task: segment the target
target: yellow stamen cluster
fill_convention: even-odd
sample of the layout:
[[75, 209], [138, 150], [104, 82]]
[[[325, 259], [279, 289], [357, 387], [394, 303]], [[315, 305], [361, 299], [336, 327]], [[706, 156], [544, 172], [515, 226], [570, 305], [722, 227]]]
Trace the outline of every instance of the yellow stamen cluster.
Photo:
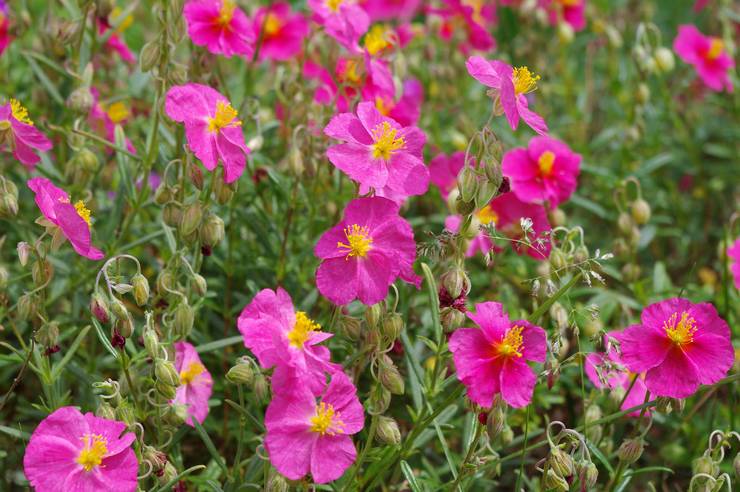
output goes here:
[[310, 337], [313, 332], [321, 330], [321, 326], [307, 316], [305, 312], [298, 311], [294, 314], [296, 320], [292, 330], [287, 333], [287, 337], [291, 346], [302, 349], [305, 343]]
[[[116, 30], [119, 32], [123, 33], [127, 28], [131, 26], [134, 20], [133, 15], [127, 15], [121, 22], [118, 26]], [[111, 23], [116, 23], [121, 16], [124, 11], [118, 6], [114, 7], [109, 16]]]
[[521, 351], [523, 343], [523, 339], [522, 335], [523, 327], [516, 325], [507, 330], [507, 331], [501, 342], [496, 345], [496, 352], [498, 356], [509, 357], [509, 356], [522, 357]]
[[525, 66], [513, 68], [513, 79], [516, 95], [526, 94], [535, 90], [537, 82], [540, 78], [540, 76], [534, 74]]
[[358, 71], [358, 65], [357, 61], [353, 60], [347, 60], [344, 66], [340, 78], [339, 76], [341, 82], [346, 82], [353, 85], [358, 85], [362, 82], [362, 78]]
[[180, 384], [183, 385], [191, 384], [197, 377], [205, 371], [205, 367], [201, 363], [197, 362], [192, 362], [188, 367], [188, 368], [180, 372]]
[[126, 119], [130, 116], [130, 112], [124, 103], [120, 102], [115, 102], [108, 107], [106, 111], [109, 117], [114, 124], [118, 124]]
[[389, 103], [385, 98], [380, 96], [376, 96], [375, 100], [375, 104], [376, 108], [382, 115], [387, 116], [390, 112], [394, 105], [391, 100]]
[[15, 99], [10, 99], [11, 109], [12, 116], [18, 121], [29, 125], [33, 125], [33, 121], [29, 117], [27, 109], [18, 101]]
[[709, 60], [714, 60], [718, 58], [722, 53], [724, 49], [724, 44], [722, 40], [718, 38], [713, 37], [710, 42], [710, 46], [706, 54], [706, 58]]
[[494, 224], [495, 225], [499, 218], [496, 212], [492, 209], [490, 205], [486, 205], [480, 209], [477, 213], [477, 217], [479, 221], [482, 225]]
[[672, 314], [667, 321], [665, 321], [663, 326], [669, 339], [677, 345], [681, 346], [689, 344], [693, 342], [693, 334], [697, 331], [698, 327], [694, 318], [693, 319], [688, 312], [684, 311], [680, 313], [680, 320], [677, 312]]
[[236, 6], [235, 2], [232, 0], [223, 0], [216, 23], [224, 28], [229, 26], [233, 17]]
[[376, 24], [370, 30], [365, 37], [364, 42], [364, 46], [371, 55], [375, 55], [380, 52], [388, 48], [393, 45], [387, 40], [387, 29], [384, 25]]
[[264, 30], [264, 38], [270, 38], [274, 37], [279, 34], [284, 24], [282, 20], [276, 15], [272, 13], [268, 13], [265, 18], [263, 22]]
[[552, 151], [546, 150], [539, 156], [538, 160], [538, 164], [539, 170], [541, 177], [546, 178], [550, 177], [553, 171], [553, 167], [555, 158], [555, 155]]
[[356, 224], [354, 224], [345, 228], [344, 231], [348, 243], [337, 242], [337, 248], [349, 250], [347, 252], [346, 259], [353, 257], [365, 258], [372, 247], [373, 240], [370, 235], [369, 228], [366, 226], [361, 227]]
[[91, 223], [91, 211], [87, 208], [86, 208], [85, 204], [82, 200], [78, 200], [74, 205], [75, 209], [78, 214], [89, 226]]
[[372, 147], [373, 150], [372, 155], [374, 159], [378, 159], [389, 160], [395, 151], [404, 148], [405, 142], [404, 137], [397, 137], [398, 129], [393, 128], [386, 120], [372, 130], [372, 137], [375, 143]]
[[562, 6], [567, 7], [575, 7], [581, 4], [581, 0], [559, 0], [559, 2]]
[[339, 8], [343, 2], [343, 0], [326, 0], [325, 4], [327, 8], [329, 8], [331, 11], [336, 12], [340, 9]]
[[230, 105], [232, 104], [222, 101], [218, 101], [216, 109], [215, 116], [211, 118], [208, 118], [208, 131], [212, 133], [219, 133], [221, 129], [234, 126], [241, 126], [242, 122], [240, 120], [236, 119], [238, 115], [237, 111]]
[[318, 433], [322, 436], [327, 434], [331, 436], [344, 433], [343, 427], [346, 425], [339, 419], [341, 413], [335, 411], [333, 405], [322, 402], [316, 405], [316, 412], [314, 416], [310, 418], [311, 426], [310, 431]]
[[81, 439], [83, 442], [83, 448], [79, 453], [77, 457], [76, 462], [81, 465], [86, 472], [90, 472], [94, 468], [101, 465], [103, 459], [108, 452], [107, 445], [107, 439], [100, 435], [85, 434]]

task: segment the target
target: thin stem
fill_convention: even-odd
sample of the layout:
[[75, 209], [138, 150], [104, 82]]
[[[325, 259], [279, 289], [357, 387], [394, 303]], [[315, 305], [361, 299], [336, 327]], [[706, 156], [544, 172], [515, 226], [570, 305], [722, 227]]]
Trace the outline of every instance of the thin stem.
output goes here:
[[452, 485], [451, 490], [456, 490], [459, 486], [462, 479], [464, 475], [464, 471], [465, 467], [470, 461], [474, 453], [477, 448], [477, 443], [482, 433], [484, 426], [475, 420], [473, 420], [475, 426], [476, 424], [477, 426], [472, 440], [469, 444], [467, 452], [460, 466], [457, 476], [454, 481]]
[[[527, 448], [528, 438], [528, 432], [530, 412], [531, 405], [527, 406], [525, 421], [524, 432], [524, 440], [523, 445], [525, 450]], [[525, 461], [526, 460], [522, 459], [520, 464], [519, 473], [517, 479], [515, 488], [515, 492], [520, 492], [520, 484], [524, 471]]]
[[373, 415], [366, 442], [356, 462], [354, 470], [348, 483], [350, 484], [354, 483], [359, 472], [370, 448], [371, 448], [376, 433], [379, 417], [378, 419], [378, 415]]

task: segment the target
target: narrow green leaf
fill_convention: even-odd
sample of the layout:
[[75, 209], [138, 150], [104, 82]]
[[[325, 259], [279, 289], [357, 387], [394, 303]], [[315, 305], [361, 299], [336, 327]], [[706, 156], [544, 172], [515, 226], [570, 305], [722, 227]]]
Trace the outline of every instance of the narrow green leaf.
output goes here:
[[614, 470], [609, 461], [603, 453], [595, 446], [589, 441], [587, 441], [587, 445], [589, 450], [601, 463], [609, 473], [610, 476], [614, 474]]
[[51, 81], [43, 70], [38, 65], [34, 59], [27, 55], [24, 56], [32, 70], [51, 97], [60, 105], [64, 105], [64, 98], [60, 94], [56, 88], [56, 85]]
[[27, 441], [30, 439], [30, 434], [14, 428], [2, 425], [0, 425], [0, 432], [7, 434], [15, 438], [20, 439]]
[[214, 460], [219, 466], [223, 471], [225, 475], [228, 475], [228, 469], [225, 464], [212, 441], [205, 430], [200, 423], [196, 419], [192, 419], [192, 423], [204, 444]]
[[401, 470], [408, 482], [410, 487], [411, 487], [412, 491], [417, 492], [421, 492], [422, 490], [415, 477], [412, 470], [408, 464], [405, 460], [400, 460], [400, 466]]
[[241, 335], [236, 335], [238, 336], [234, 336], [200, 345], [195, 348], [198, 353], [203, 353], [218, 350], [227, 346], [233, 345], [238, 343], [242, 341], [243, 339]]
[[625, 477], [629, 477], [640, 474], [644, 473], [659, 472], [666, 472], [672, 474], [676, 473], [670, 468], [662, 466], [649, 466], [651, 467], [646, 467], [634, 470], [628, 470], [624, 475]]
[[96, 318], [92, 318], [92, 321], [99, 339], [103, 345], [108, 351], [112, 355], [117, 359], [119, 358], [119, 354], [111, 344], [102, 327]]
[[51, 377], [52, 381], [55, 381], [59, 376], [64, 368], [70, 361], [76, 352], [80, 345], [82, 341], [90, 330], [92, 328], [88, 325], [83, 328], [75, 339], [70, 347], [65, 352], [65, 354], [61, 361], [57, 364], [56, 364], [52, 370]]
[[158, 492], [163, 492], [171, 490], [174, 485], [178, 482], [184, 477], [192, 473], [206, 468], [206, 465], [197, 465], [187, 469], [180, 473], [175, 477], [161, 487], [155, 490]]

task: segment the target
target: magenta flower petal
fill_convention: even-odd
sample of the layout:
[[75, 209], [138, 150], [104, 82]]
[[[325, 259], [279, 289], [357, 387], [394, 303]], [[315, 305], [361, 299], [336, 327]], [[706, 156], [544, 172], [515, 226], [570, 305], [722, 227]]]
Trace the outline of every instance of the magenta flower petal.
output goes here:
[[504, 401], [513, 407], [518, 408], [526, 406], [531, 400], [537, 377], [530, 367], [523, 363], [512, 360], [510, 360], [503, 364], [500, 375], [501, 383], [501, 393]]
[[209, 372], [202, 363], [193, 345], [187, 342], [176, 342], [174, 346], [175, 350], [175, 368], [180, 376], [180, 384], [177, 389], [175, 399], [170, 403], [186, 405], [188, 416], [186, 422], [189, 426], [193, 426], [192, 419], [195, 418], [200, 424], [204, 421], [209, 411], [208, 401], [212, 393], [213, 380]]

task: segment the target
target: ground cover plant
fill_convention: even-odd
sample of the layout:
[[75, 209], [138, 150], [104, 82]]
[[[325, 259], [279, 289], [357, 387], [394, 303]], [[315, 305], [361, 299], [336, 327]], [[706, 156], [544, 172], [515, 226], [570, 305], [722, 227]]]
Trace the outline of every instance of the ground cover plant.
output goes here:
[[319, 0], [265, 2], [240, 0], [0, 0], [0, 490], [74, 491], [409, 490], [733, 491], [740, 480], [740, 448], [737, 332], [740, 315], [740, 206], [736, 46], [740, 9], [730, 0], [433, 0]]

